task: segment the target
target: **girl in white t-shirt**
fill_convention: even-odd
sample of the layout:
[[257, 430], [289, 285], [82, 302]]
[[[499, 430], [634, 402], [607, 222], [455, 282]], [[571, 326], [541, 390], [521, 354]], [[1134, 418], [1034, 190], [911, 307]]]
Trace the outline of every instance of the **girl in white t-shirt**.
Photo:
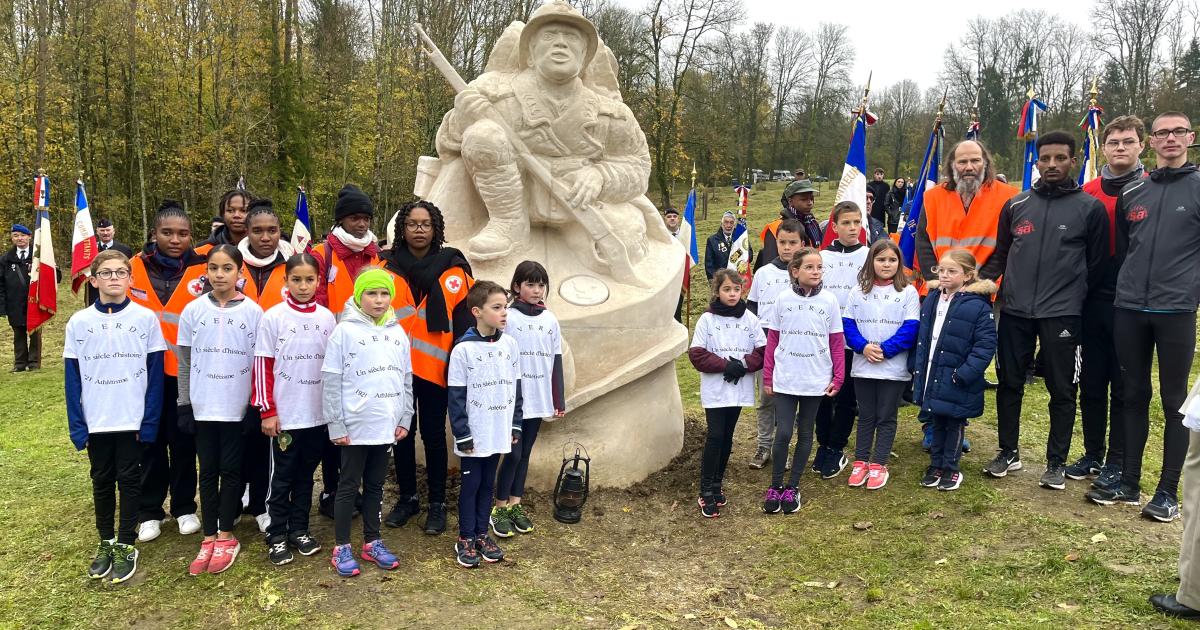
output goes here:
[[243, 261], [241, 253], [232, 245], [222, 243], [208, 253], [205, 278], [213, 290], [188, 304], [182, 312], [178, 329], [179, 363], [179, 424], [194, 423], [199, 467], [198, 481], [204, 539], [198, 554], [189, 566], [189, 575], [223, 572], [231, 566], [240, 550], [240, 544], [232, 533], [234, 521], [241, 512], [242, 478], [241, 474], [244, 444], [243, 423], [250, 397], [256, 333], [263, 310], [238, 290]]
[[336, 323], [333, 314], [314, 300], [319, 276], [319, 264], [311, 254], [299, 252], [285, 262], [286, 288], [283, 302], [272, 307], [262, 316], [257, 333], [254, 369], [253, 404], [260, 410], [262, 434], [270, 438], [270, 477], [266, 504], [270, 518], [267, 530], [268, 559], [276, 566], [292, 561], [291, 547], [306, 557], [321, 551], [320, 544], [309, 534], [309, 514], [312, 504], [313, 474], [322, 457], [328, 434], [321, 405], [322, 387], [322, 365], [328, 341]]
[[858, 275], [858, 286], [850, 291], [843, 315], [846, 345], [854, 352], [851, 372], [859, 409], [858, 429], [855, 447], [855, 459], [849, 479], [850, 487], [866, 486], [870, 490], [881, 489], [890, 477], [887, 467], [897, 428], [897, 414], [901, 395], [910, 382], [911, 375], [907, 368], [908, 353], [915, 345], [920, 322], [919, 296], [900, 266], [901, 251], [891, 239], [883, 239], [871, 245], [867, 263]]
[[[776, 431], [772, 449], [772, 481], [764, 497], [762, 509], [767, 513], [795, 513], [801, 506], [798, 483], [811, 451], [816, 413], [823, 399], [838, 394], [844, 379], [844, 342], [840, 308], [835, 296], [822, 288], [822, 256], [815, 248], [801, 248], [787, 266], [792, 281], [791, 288], [780, 295], [768, 328], [763, 371], [764, 391], [775, 396]], [[793, 429], [799, 433], [789, 484], [783, 485], [783, 476]]]
[[761, 369], [766, 339], [757, 316], [748, 310], [746, 302], [742, 299], [743, 281], [734, 269], [719, 269], [712, 278], [713, 296], [709, 308], [697, 321], [688, 355], [693, 365], [701, 374], [701, 401], [706, 415], [707, 435], [701, 459], [699, 507], [703, 517], [710, 518], [719, 516], [721, 507], [726, 504], [722, 481], [732, 446], [734, 432], [742, 407], [753, 406], [755, 401], [754, 382], [747, 374]]
[[551, 420], [563, 417], [566, 411], [562, 335], [558, 320], [543, 304], [549, 287], [548, 272], [539, 262], [526, 260], [517, 265], [510, 286], [513, 301], [508, 311], [505, 333], [516, 341], [520, 354], [523, 425], [519, 441], [500, 460], [495, 490], [495, 503], [490, 516], [491, 529], [499, 538], [513, 537], [514, 532], [527, 533], [533, 530], [533, 523], [521, 505], [530, 455], [543, 419]]

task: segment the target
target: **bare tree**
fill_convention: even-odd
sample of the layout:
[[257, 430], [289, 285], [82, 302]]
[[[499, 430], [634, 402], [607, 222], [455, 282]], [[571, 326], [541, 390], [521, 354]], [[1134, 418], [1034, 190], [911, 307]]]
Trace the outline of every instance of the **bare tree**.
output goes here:
[[769, 163], [772, 169], [778, 167], [779, 145], [784, 125], [784, 118], [789, 109], [793, 108], [796, 95], [802, 88], [807, 77], [812, 72], [814, 60], [811, 49], [811, 39], [807, 33], [784, 25], [775, 32], [774, 53], [771, 60], [771, 75], [774, 99], [771, 144]]
[[841, 99], [830, 99], [831, 95], [848, 90], [850, 83], [849, 74], [855, 60], [855, 51], [847, 35], [848, 27], [840, 24], [820, 23], [814, 41], [814, 63], [816, 75], [814, 85], [808, 100], [808, 113], [809, 119], [802, 144], [802, 161], [807, 161], [813, 136], [819, 117], [831, 110], [830, 103], [842, 104]]
[[1160, 54], [1159, 50], [1168, 27], [1168, 18], [1175, 13], [1175, 0], [1121, 0], [1106, 2], [1097, 0], [1092, 13], [1097, 48], [1119, 71], [1124, 90], [1126, 102], [1120, 104], [1128, 112], [1143, 112], [1151, 105], [1150, 90], [1152, 82], [1152, 68]]

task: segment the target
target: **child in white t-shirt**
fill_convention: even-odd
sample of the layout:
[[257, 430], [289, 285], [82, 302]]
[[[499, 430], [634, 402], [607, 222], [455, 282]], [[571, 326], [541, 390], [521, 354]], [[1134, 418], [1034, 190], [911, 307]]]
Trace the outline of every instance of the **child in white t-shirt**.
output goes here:
[[701, 374], [701, 401], [706, 414], [707, 434], [701, 460], [699, 506], [702, 517], [716, 518], [727, 501], [721, 485], [732, 446], [733, 434], [742, 408], [754, 404], [753, 382], [744, 376], [761, 369], [766, 342], [759, 320], [742, 299], [742, 277], [734, 269], [718, 269], [712, 278], [713, 296], [709, 308], [697, 321], [688, 355], [693, 365]]
[[[73, 314], [66, 326], [64, 344], [66, 402], [71, 441], [78, 450], [88, 450], [97, 527], [101, 539], [87, 575], [97, 580], [111, 575], [114, 583], [126, 581], [136, 572], [138, 554], [135, 544], [141, 480], [140, 468], [143, 444], [153, 443], [157, 439], [161, 402], [165, 342], [154, 312], [133, 302], [126, 296], [131, 280], [131, 263], [120, 251], [108, 250], [99, 254], [91, 264], [89, 284], [100, 292], [97, 302]], [[120, 495], [119, 527], [115, 533], [113, 525], [117, 504], [116, 487]]]
[[887, 482], [890, 474], [887, 467], [897, 428], [897, 417], [900, 398], [912, 379], [907, 367], [908, 353], [915, 345], [920, 323], [919, 296], [902, 270], [900, 249], [891, 239], [883, 239], [870, 246], [869, 262], [860, 272], [859, 285], [850, 292], [843, 315], [846, 344], [853, 353], [851, 374], [858, 402], [859, 415], [854, 464], [849, 479], [850, 487], [866, 486], [868, 490], [881, 489]]
[[340, 478], [335, 500], [335, 543], [331, 563], [341, 577], [352, 577], [361, 573], [350, 543], [351, 522], [360, 485], [362, 489], [362, 514], [364, 542], [359, 556], [385, 570], [393, 570], [399, 566], [398, 559], [384, 544], [380, 536], [381, 510], [384, 484], [394, 443], [407, 437], [412, 422], [413, 404], [411, 345], [391, 307], [392, 296], [396, 290], [392, 275], [380, 268], [366, 268], [355, 278], [353, 299], [347, 300], [338, 323], [328, 342], [322, 366], [322, 406], [330, 440], [341, 447]]
[[[775, 302], [780, 294], [791, 286], [791, 280], [787, 268], [797, 250], [801, 248], [805, 232], [804, 224], [796, 219], [788, 219], [781, 222], [776, 231], [777, 258], [762, 266], [755, 272], [747, 299], [749, 311], [758, 317], [760, 323], [765, 329], [772, 317]], [[760, 469], [770, 460], [776, 425], [774, 399], [762, 385], [762, 372], [757, 372], [756, 379], [759, 390], [759, 402], [757, 408], [757, 448], [749, 464], [751, 468]]]
[[537, 261], [523, 261], [516, 268], [510, 284], [513, 301], [507, 313], [506, 333], [516, 340], [520, 353], [523, 422], [520, 440], [500, 461], [495, 490], [495, 503], [490, 516], [491, 529], [496, 536], [507, 539], [517, 532], [524, 534], [533, 531], [533, 523], [521, 504], [524, 493], [529, 459], [543, 419], [551, 420], [563, 417], [566, 411], [562, 336], [558, 320], [543, 303], [549, 287], [548, 271]]
[[181, 427], [194, 426], [199, 467], [198, 480], [204, 538], [197, 556], [189, 565], [189, 574], [221, 573], [232, 565], [240, 551], [240, 543], [233, 535], [234, 522], [241, 511], [244, 422], [250, 397], [256, 333], [263, 310], [239, 291], [243, 258], [234, 245], [222, 244], [213, 248], [207, 256], [206, 279], [212, 290], [188, 304], [181, 314], [178, 332], [179, 376], [178, 420]]
[[253, 403], [260, 411], [262, 433], [270, 439], [270, 474], [267, 507], [270, 519], [267, 531], [268, 559], [277, 566], [292, 562], [292, 547], [307, 557], [320, 551], [320, 545], [309, 533], [309, 514], [312, 504], [313, 474], [322, 457], [329, 436], [321, 404], [322, 388], [322, 366], [328, 340], [336, 324], [333, 314], [314, 300], [319, 276], [319, 264], [311, 254], [300, 253], [289, 257], [284, 266], [286, 289], [284, 301], [269, 309], [260, 321], [257, 333], [254, 372]]
[[451, 353], [448, 374], [448, 411], [455, 442], [454, 451], [461, 461], [461, 485], [459, 503], [459, 535], [455, 547], [456, 559], [461, 566], [468, 568], [478, 567], [481, 559], [489, 563], [503, 560], [503, 552], [488, 534], [490, 511], [499, 459], [519, 442], [523, 421], [520, 351], [515, 338], [502, 332], [507, 322], [507, 292], [495, 282], [478, 281], [464, 298], [476, 322], [456, 343]]
[[[801, 248], [788, 266], [793, 285], [776, 302], [772, 320], [767, 323], [768, 333], [764, 358], [763, 379], [765, 390], [776, 397], [776, 430], [772, 456], [772, 480], [764, 498], [763, 509], [764, 513], [795, 513], [801, 505], [798, 483], [811, 450], [815, 415], [823, 399], [835, 396], [842, 386], [844, 378], [844, 342], [840, 308], [834, 295], [822, 288], [822, 260], [819, 252], [812, 248]], [[785, 463], [794, 429], [798, 434], [789, 484], [783, 485]]]

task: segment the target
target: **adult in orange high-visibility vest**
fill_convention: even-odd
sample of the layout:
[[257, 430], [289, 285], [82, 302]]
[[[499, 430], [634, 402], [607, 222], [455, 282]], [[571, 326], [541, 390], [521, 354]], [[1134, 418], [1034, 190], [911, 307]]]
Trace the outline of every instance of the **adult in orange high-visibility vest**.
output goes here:
[[[929, 272], [945, 252], [957, 248], [965, 249], [972, 253], [981, 270], [996, 247], [999, 217], [1003, 204], [1018, 193], [1017, 189], [997, 181], [991, 155], [981, 143], [971, 140], [959, 141], [948, 154], [944, 172], [950, 173], [948, 179], [925, 193], [923, 210], [918, 224], [916, 239], [916, 263], [918, 271], [927, 283], [936, 279], [936, 274]], [[921, 287], [921, 294], [925, 296], [929, 289], [927, 284]]]
[[196, 245], [196, 252], [205, 255], [217, 244], [231, 244], [236, 246], [247, 234], [247, 227], [246, 222], [249, 206], [253, 198], [245, 189], [234, 189], [224, 193], [219, 201], [218, 212], [223, 224], [202, 241]]
[[384, 522], [391, 527], [400, 527], [420, 511], [416, 485], [415, 434], [421, 433], [425, 451], [429, 493], [429, 510], [424, 527], [426, 534], [438, 534], [445, 530], [445, 496], [447, 465], [446, 416], [448, 400], [447, 379], [448, 360], [454, 340], [475, 322], [466, 308], [459, 308], [473, 283], [470, 265], [460, 251], [444, 245], [444, 222], [441, 211], [432, 203], [420, 201], [405, 205], [395, 217], [395, 242], [383, 258], [387, 269], [404, 280], [412, 293], [415, 314], [401, 320], [410, 337], [413, 374], [413, 388], [418, 422], [414, 422], [410, 434], [393, 447], [400, 498]]
[[177, 423], [178, 374], [177, 333], [179, 318], [185, 306], [204, 292], [205, 259], [191, 248], [191, 221], [178, 203], [170, 200], [163, 202], [154, 219], [152, 241], [131, 262], [132, 273], [129, 294], [131, 300], [150, 309], [158, 316], [168, 350], [164, 357], [165, 374], [159, 437], [143, 451], [141, 497], [139, 511], [138, 541], [144, 542], [157, 537], [166, 514], [162, 506], [169, 492], [171, 500], [170, 513], [178, 522], [180, 534], [192, 534], [200, 530], [195, 497], [197, 485], [195, 438], [179, 430]]
[[340, 316], [347, 300], [353, 296], [354, 281], [363, 267], [379, 265], [377, 238], [370, 229], [375, 206], [364, 192], [352, 184], [347, 184], [340, 190], [334, 207], [335, 227], [323, 243], [313, 249], [313, 253], [322, 261], [324, 281], [318, 291], [316, 300], [330, 309], [336, 316]]

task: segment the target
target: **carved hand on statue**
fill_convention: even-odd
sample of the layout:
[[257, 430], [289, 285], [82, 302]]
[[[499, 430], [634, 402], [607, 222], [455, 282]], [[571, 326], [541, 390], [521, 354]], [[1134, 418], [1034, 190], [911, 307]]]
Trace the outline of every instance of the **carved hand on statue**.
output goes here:
[[596, 201], [603, 187], [603, 177], [596, 168], [586, 168], [578, 171], [570, 189], [568, 201], [572, 207], [584, 209], [588, 208]]
[[478, 91], [473, 89], [467, 89], [457, 95], [455, 99], [455, 110], [469, 122], [486, 119], [491, 109], [491, 104], [487, 97], [482, 94]]

